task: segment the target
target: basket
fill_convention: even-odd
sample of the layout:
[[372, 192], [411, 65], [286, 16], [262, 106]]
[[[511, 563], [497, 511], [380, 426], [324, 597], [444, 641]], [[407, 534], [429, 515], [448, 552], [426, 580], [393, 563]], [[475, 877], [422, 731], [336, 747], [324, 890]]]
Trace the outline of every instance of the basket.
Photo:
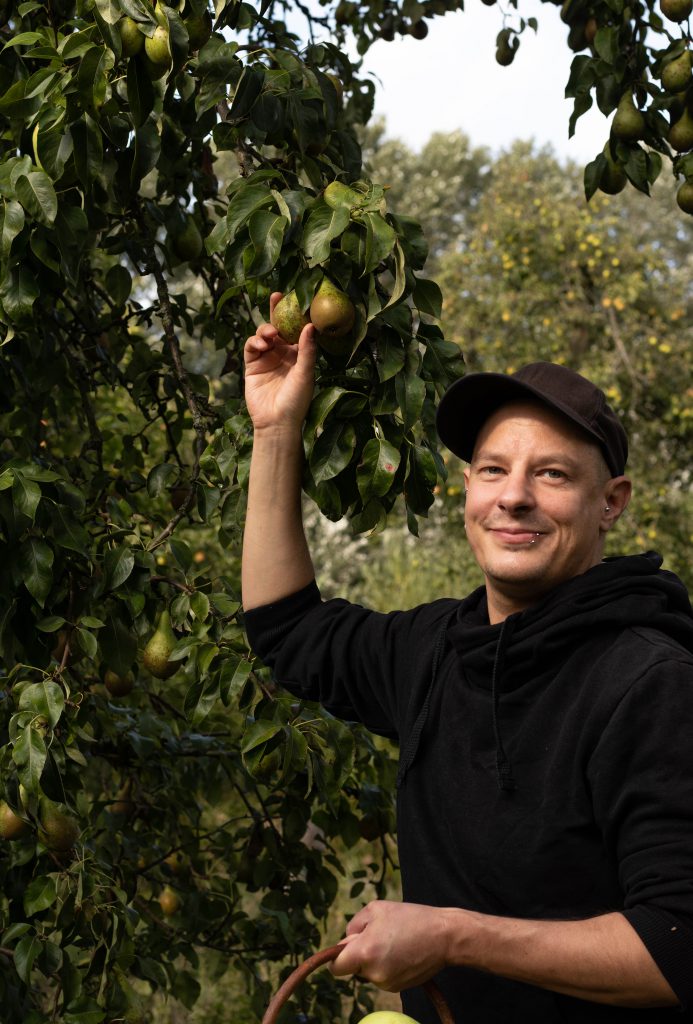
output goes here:
[[[276, 1024], [280, 1010], [307, 976], [321, 966], [335, 959], [345, 946], [339, 944], [320, 951], [309, 958], [295, 970], [285, 981], [271, 1000], [263, 1017], [262, 1024]], [[423, 985], [427, 995], [436, 1010], [442, 1024], [455, 1024], [451, 1011], [441, 992], [433, 982], [429, 981]]]

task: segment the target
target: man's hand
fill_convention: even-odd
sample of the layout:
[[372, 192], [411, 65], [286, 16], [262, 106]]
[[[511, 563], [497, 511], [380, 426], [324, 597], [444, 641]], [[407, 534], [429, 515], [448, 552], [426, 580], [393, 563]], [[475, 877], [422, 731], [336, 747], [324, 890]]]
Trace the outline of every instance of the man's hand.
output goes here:
[[371, 981], [384, 990], [395, 992], [421, 984], [432, 977], [448, 963], [447, 912], [443, 909], [414, 904], [375, 900], [359, 911], [349, 923], [345, 940], [346, 947], [330, 966], [336, 976], [356, 974]]
[[[301, 426], [307, 414], [313, 394], [316, 351], [313, 326], [309, 324], [303, 330], [297, 345], [288, 344], [271, 324], [262, 324], [246, 343], [244, 352], [245, 364], [245, 399], [256, 431], [268, 428]], [[270, 308], [272, 312], [282, 296], [278, 291], [270, 297]]]

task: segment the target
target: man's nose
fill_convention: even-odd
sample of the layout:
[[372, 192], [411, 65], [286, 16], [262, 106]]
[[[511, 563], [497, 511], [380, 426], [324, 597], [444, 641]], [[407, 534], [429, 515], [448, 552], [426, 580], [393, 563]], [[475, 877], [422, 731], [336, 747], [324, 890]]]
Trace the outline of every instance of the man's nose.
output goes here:
[[508, 472], [503, 479], [503, 484], [497, 495], [497, 502], [499, 507], [507, 511], [515, 512], [535, 507], [535, 498], [531, 481], [525, 472]]

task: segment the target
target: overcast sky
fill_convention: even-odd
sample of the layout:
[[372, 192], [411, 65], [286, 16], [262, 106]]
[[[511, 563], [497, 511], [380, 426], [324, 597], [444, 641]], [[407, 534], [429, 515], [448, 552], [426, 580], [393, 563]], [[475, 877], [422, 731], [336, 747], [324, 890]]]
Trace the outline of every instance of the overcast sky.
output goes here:
[[573, 103], [563, 98], [573, 54], [566, 45], [567, 27], [560, 21], [559, 8], [540, 0], [519, 0], [520, 12], [525, 18], [536, 16], [539, 26], [537, 34], [526, 28], [519, 50], [511, 67], [499, 67], [494, 58], [496, 35], [503, 25], [499, 6], [487, 7], [479, 0], [468, 0], [467, 10], [428, 20], [430, 33], [424, 41], [398, 37], [392, 42], [377, 41], [365, 57], [365, 68], [378, 77], [376, 111], [387, 119], [388, 135], [400, 138], [414, 148], [419, 148], [433, 131], [463, 130], [475, 145], [486, 145], [497, 151], [515, 139], [534, 139], [539, 143], [551, 143], [557, 154], [585, 164], [600, 151], [608, 135], [608, 122], [595, 107], [580, 119], [573, 139], [568, 139], [568, 122]]

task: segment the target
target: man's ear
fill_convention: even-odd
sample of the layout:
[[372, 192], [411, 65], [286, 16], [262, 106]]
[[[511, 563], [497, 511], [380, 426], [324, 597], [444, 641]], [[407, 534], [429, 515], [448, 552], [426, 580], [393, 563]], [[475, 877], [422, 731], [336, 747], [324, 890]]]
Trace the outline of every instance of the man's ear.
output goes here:
[[464, 481], [465, 493], [468, 488], [470, 476], [470, 466], [465, 466], [463, 470]]
[[602, 515], [601, 529], [606, 532], [614, 526], [628, 505], [632, 491], [631, 480], [624, 476], [619, 476], [609, 480], [605, 490], [605, 503]]

